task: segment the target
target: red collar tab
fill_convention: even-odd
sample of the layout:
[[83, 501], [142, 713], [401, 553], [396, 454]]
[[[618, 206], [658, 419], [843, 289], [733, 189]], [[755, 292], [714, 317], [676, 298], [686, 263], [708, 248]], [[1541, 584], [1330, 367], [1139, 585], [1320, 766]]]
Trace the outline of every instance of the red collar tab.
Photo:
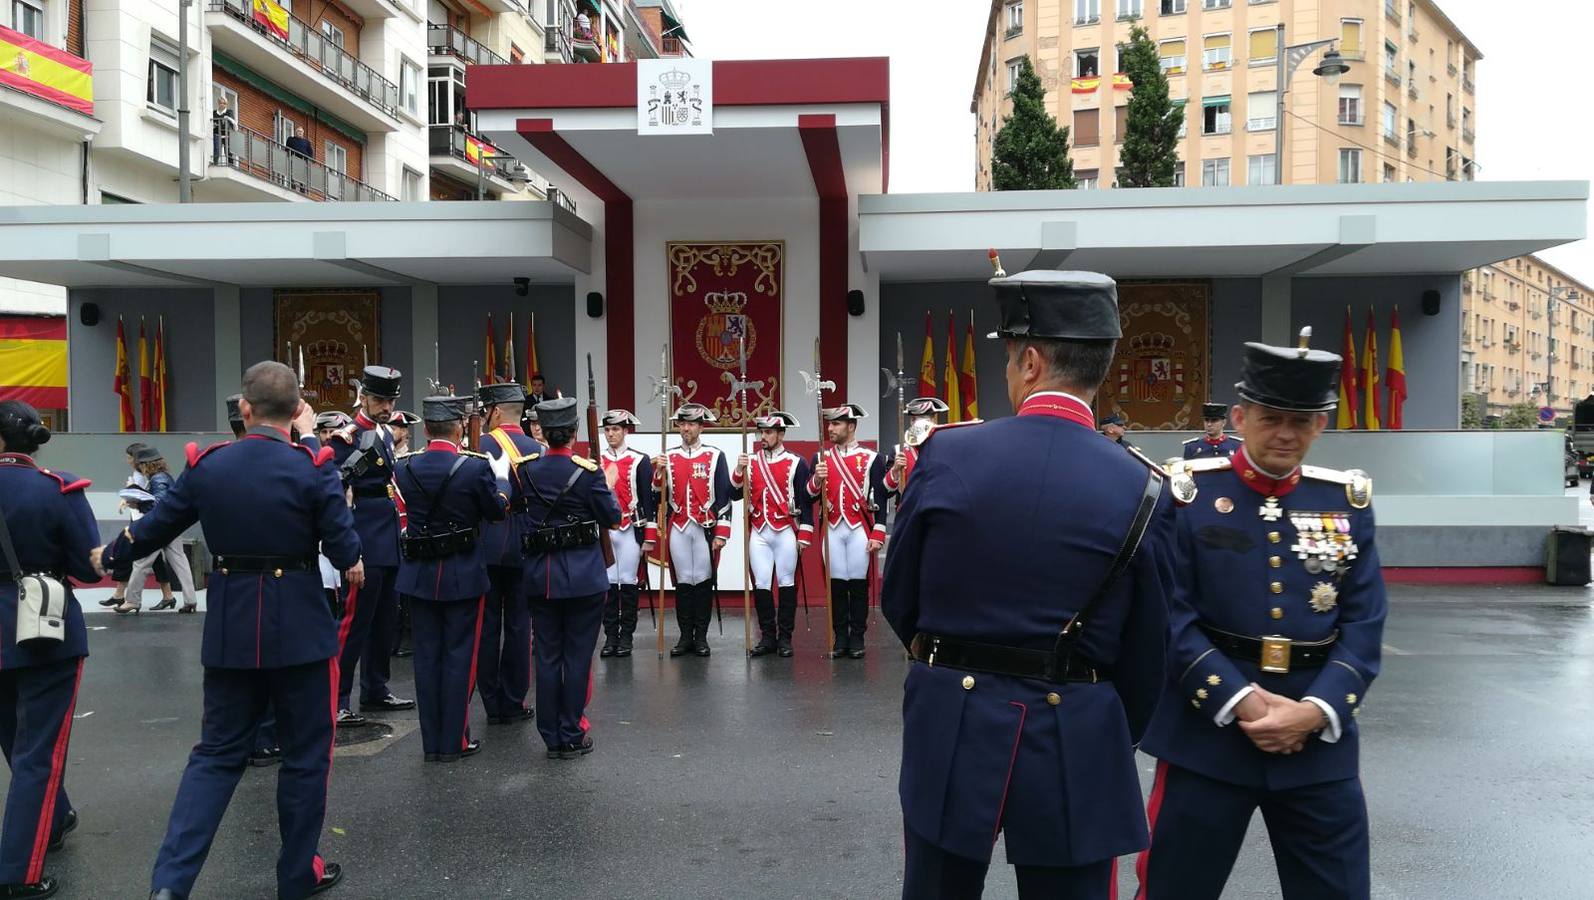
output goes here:
[[1074, 422], [1094, 431], [1096, 427], [1095, 418], [1090, 409], [1084, 402], [1073, 396], [1060, 392], [1047, 391], [1034, 393], [1024, 400], [1019, 409], [1017, 415], [1022, 416], [1048, 416]]
[[0, 465], [20, 465], [26, 467], [37, 468], [37, 463], [33, 458], [25, 454], [19, 453], [0, 453]]
[[371, 419], [361, 411], [355, 415], [354, 422], [360, 429], [371, 429], [376, 427], [378, 423]]
[[574, 457], [573, 447], [565, 446], [566, 447], [550, 448], [542, 455], [546, 456]]
[[443, 439], [434, 439], [428, 441], [425, 449], [428, 451], [440, 451], [453, 454], [457, 454], [459, 449], [453, 442]]
[[1203, 438], [1207, 443], [1216, 446], [1221, 444], [1226, 440], [1226, 436], [1220, 436], [1217, 438], [1213, 438], [1208, 436]]
[[1259, 470], [1250, 459], [1245, 448], [1230, 457], [1232, 470], [1238, 475], [1244, 484], [1265, 497], [1282, 497], [1293, 491], [1300, 481], [1300, 471], [1298, 466], [1288, 475], [1282, 478], [1275, 478]]

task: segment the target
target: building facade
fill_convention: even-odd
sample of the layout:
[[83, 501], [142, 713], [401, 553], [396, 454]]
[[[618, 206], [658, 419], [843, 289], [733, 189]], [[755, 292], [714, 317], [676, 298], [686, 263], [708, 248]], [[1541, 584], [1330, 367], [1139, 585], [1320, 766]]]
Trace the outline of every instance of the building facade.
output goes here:
[[1594, 302], [1589, 287], [1531, 254], [1501, 262], [1464, 274], [1462, 284], [1462, 391], [1478, 396], [1483, 414], [1502, 415], [1521, 404], [1554, 408], [1556, 417], [1571, 417], [1573, 404], [1594, 393]]

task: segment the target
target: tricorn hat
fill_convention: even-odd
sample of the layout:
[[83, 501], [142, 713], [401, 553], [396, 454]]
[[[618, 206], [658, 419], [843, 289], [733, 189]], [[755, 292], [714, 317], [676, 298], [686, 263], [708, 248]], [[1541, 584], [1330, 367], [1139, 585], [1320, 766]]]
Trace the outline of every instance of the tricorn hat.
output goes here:
[[759, 429], [776, 429], [784, 431], [789, 428], [798, 427], [799, 421], [792, 415], [784, 411], [774, 410], [768, 414], [754, 419], [754, 426]]
[[1122, 337], [1115, 280], [1103, 274], [1081, 271], [1032, 270], [990, 280], [1001, 308], [1001, 323], [999, 329], [987, 337], [1083, 340], [1108, 340]]
[[628, 410], [616, 408], [606, 411], [601, 420], [601, 426], [621, 426], [633, 430], [641, 426], [641, 420]]
[[690, 402], [682, 405], [675, 410], [671, 420], [678, 422], [695, 422], [705, 424], [713, 424], [717, 422], [717, 415], [709, 408], [700, 403]]
[[563, 428], [575, 428], [578, 419], [577, 400], [573, 397], [559, 397], [536, 404], [535, 410], [539, 423], [544, 429]]
[[401, 372], [390, 367], [376, 365], [364, 367], [361, 383], [361, 392], [381, 398], [397, 399], [400, 395]]
[[1303, 329], [1299, 346], [1294, 348], [1273, 346], [1255, 342], [1246, 342], [1240, 381], [1235, 386], [1240, 397], [1245, 401], [1280, 410], [1300, 412], [1326, 412], [1335, 408], [1338, 401], [1338, 386], [1342, 357], [1335, 353], [1307, 348], [1311, 329]]
[[335, 429], [345, 427], [351, 420], [347, 413], [336, 410], [318, 413], [314, 421], [316, 429], [329, 428]]
[[824, 421], [857, 421], [867, 417], [867, 413], [859, 404], [847, 402], [835, 407], [827, 408], [822, 410]]
[[932, 396], [921, 396], [907, 401], [904, 406], [904, 414], [914, 416], [925, 416], [943, 414], [950, 411], [950, 406], [940, 399]]

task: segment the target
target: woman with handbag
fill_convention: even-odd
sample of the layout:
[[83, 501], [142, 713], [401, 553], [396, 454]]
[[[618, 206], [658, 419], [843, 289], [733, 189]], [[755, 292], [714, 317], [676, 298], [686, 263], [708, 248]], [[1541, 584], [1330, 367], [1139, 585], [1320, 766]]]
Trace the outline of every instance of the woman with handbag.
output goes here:
[[66, 579], [95, 583], [99, 577], [89, 558], [99, 539], [95, 518], [83, 491], [90, 483], [67, 474], [40, 468], [32, 456], [51, 436], [32, 407], [19, 401], [0, 401], [0, 566], [0, 723], [0, 743], [12, 774], [0, 830], [0, 899], [47, 898], [58, 892], [57, 880], [42, 873], [46, 854], [63, 846], [66, 833], [76, 828], [77, 819], [64, 790], [64, 771], [80, 675], [88, 650], [82, 611]]
[[[138, 452], [148, 446], [141, 442], [134, 442], [125, 448], [126, 462], [130, 472], [118, 504], [117, 514], [127, 512], [130, 521], [136, 521], [142, 514], [139, 509], [139, 501], [127, 499], [136, 493], [147, 493], [149, 488], [149, 478], [141, 473], [136, 458]], [[127, 584], [134, 563], [130, 561], [122, 567], [112, 572], [113, 594], [99, 603], [103, 607], [115, 607], [124, 603]], [[159, 610], [172, 608], [177, 604], [171, 589], [171, 581], [164, 560], [157, 555], [152, 572], [156, 581], [162, 592], [162, 600], [154, 609]]]
[[[175, 579], [182, 588], [184, 602], [179, 613], [193, 613], [197, 611], [197, 602], [190, 563], [179, 538], [153, 554], [135, 562], [129, 575], [126, 598], [114, 611], [119, 614], [136, 613], [141, 610], [141, 597], [146, 577], [157, 560], [164, 559], [170, 577]], [[137, 451], [135, 458], [140, 473], [149, 479], [149, 492], [154, 499], [139, 509], [141, 513], [148, 513], [175, 482], [160, 450], [147, 446]], [[164, 600], [155, 610], [169, 608], [171, 604]]]

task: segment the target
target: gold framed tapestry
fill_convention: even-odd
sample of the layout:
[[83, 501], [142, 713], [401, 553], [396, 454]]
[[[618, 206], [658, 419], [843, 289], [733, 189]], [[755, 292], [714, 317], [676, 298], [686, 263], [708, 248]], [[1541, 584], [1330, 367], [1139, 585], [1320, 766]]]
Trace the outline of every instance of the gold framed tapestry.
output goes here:
[[[744, 417], [756, 417], [780, 408], [784, 287], [784, 241], [729, 242], [667, 242], [672, 381], [681, 391], [681, 402], [698, 402], [713, 410], [719, 421], [714, 430], [741, 429]], [[747, 408], [745, 414], [737, 387], [744, 344], [747, 357]]]
[[1209, 396], [1210, 362], [1210, 286], [1205, 283], [1118, 283], [1120, 317], [1123, 334], [1097, 402], [1098, 418], [1110, 414], [1121, 414], [1133, 428], [1151, 430], [1185, 430], [1201, 428], [1201, 406]]
[[354, 409], [359, 381], [364, 365], [380, 360], [380, 295], [374, 290], [277, 290], [274, 295], [275, 309], [274, 357], [297, 370], [303, 360], [304, 397], [317, 412]]

